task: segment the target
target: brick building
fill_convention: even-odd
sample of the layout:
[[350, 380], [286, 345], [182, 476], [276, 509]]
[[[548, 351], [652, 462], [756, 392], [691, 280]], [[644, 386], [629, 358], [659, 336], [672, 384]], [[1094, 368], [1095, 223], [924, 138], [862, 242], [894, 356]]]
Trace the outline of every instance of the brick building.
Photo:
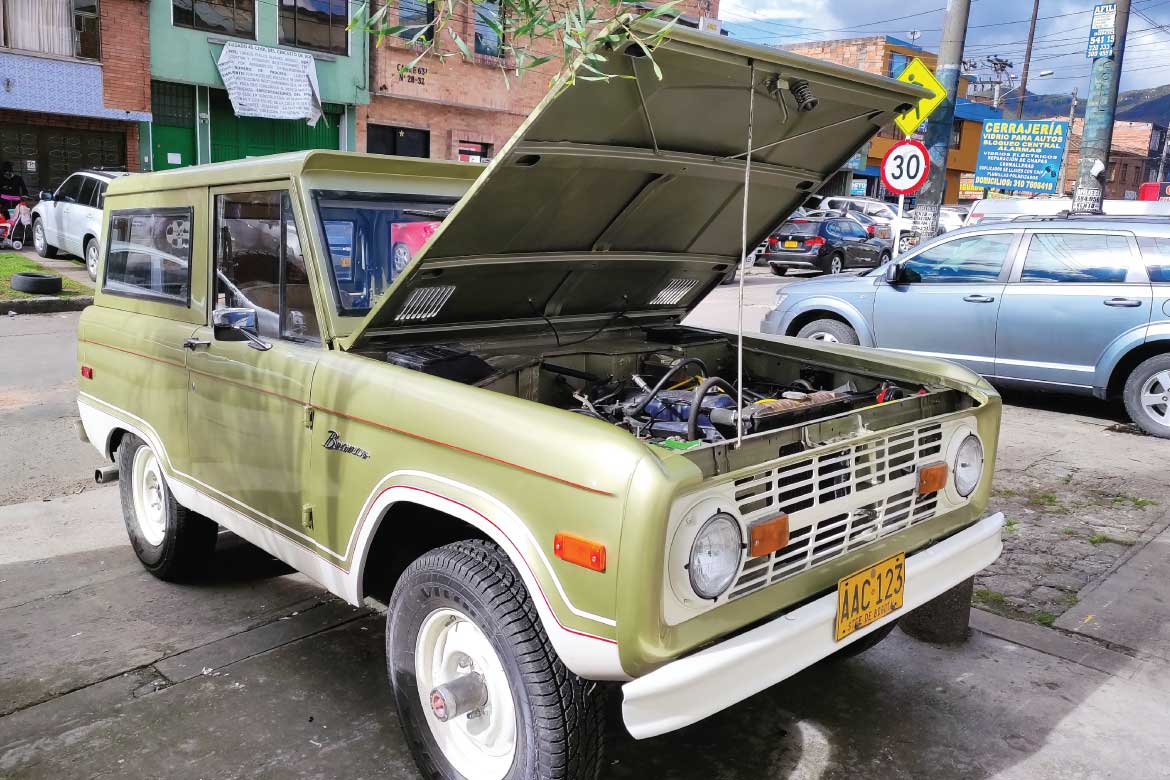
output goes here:
[[[1158, 165], [1166, 137], [1167, 127], [1147, 122], [1116, 121], [1114, 127], [1104, 197], [1111, 199], [1136, 199], [1140, 185], [1145, 182], [1156, 180]], [[1063, 195], [1071, 196], [1075, 186], [1076, 175], [1080, 157], [1079, 153], [1084, 119], [1076, 118], [1069, 136]]]
[[[399, 73], [399, 68], [415, 59], [417, 48], [408, 42], [414, 31], [403, 32], [403, 37], [386, 37], [380, 46], [371, 45], [370, 78], [371, 103], [358, 109], [357, 150], [449, 160], [486, 161], [506, 142], [548, 90], [550, 77], [557, 72], [556, 59], [518, 78], [515, 73], [502, 73], [499, 43], [490, 27], [471, 14], [456, 17], [455, 29], [468, 46], [472, 59], [467, 61], [448, 37], [439, 41], [442, 52], [451, 55], [442, 63], [428, 56], [409, 73]], [[718, 0], [686, 0], [677, 7], [683, 24], [698, 26], [700, 16], [717, 17]], [[427, 15], [427, 7], [416, 0], [399, 0], [397, 14], [391, 9], [385, 22], [390, 25], [415, 23]], [[491, 0], [478, 6], [480, 13], [493, 13]]]
[[[917, 57], [933, 70], [937, 63], [937, 55], [891, 36], [870, 36], [858, 38], [819, 41], [783, 46], [787, 51], [890, 77], [897, 77], [913, 58]], [[1000, 112], [967, 99], [969, 80], [961, 78], [957, 97], [951, 149], [948, 155], [947, 182], [944, 203], [957, 203], [960, 193], [960, 181], [963, 175], [974, 173], [983, 121], [1000, 117]], [[880, 181], [879, 168], [881, 159], [892, 144], [905, 136], [891, 125], [883, 129], [868, 147], [865, 160], [854, 166], [853, 182], [857, 193], [880, 197], [886, 195]], [[913, 137], [922, 140], [924, 126]]]
[[0, 0], [0, 163], [11, 163], [31, 193], [54, 188], [72, 171], [87, 167], [116, 167], [139, 168], [140, 152], [139, 123], [150, 121], [150, 97], [147, 0]]

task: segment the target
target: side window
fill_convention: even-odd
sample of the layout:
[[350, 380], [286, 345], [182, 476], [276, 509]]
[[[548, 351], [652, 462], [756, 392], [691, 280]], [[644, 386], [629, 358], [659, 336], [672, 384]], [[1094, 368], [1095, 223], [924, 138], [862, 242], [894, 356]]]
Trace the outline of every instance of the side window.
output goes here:
[[961, 237], [929, 248], [915, 255], [903, 263], [902, 280], [909, 283], [984, 283], [996, 281], [1001, 273], [1016, 234], [1005, 232], [991, 234]]
[[1137, 239], [1151, 282], [1170, 283], [1170, 237], [1152, 237], [1142, 236]]
[[108, 184], [102, 181], [98, 186], [94, 203], [94, 207], [100, 209], [104, 209], [104, 201]]
[[1122, 235], [1053, 232], [1034, 234], [1031, 238], [1021, 274], [1021, 282], [1039, 283], [1124, 283], [1131, 263], [1128, 239]]
[[89, 177], [82, 177], [82, 183], [79, 196], [77, 201], [79, 205], [89, 206], [93, 206], [95, 201], [95, 196], [98, 182], [94, 179]]
[[289, 196], [285, 190], [216, 195], [215, 288], [214, 308], [248, 308], [256, 312], [258, 330], [261, 336], [299, 341], [319, 340], [319, 330], [303, 255]]
[[139, 210], [119, 210], [111, 213], [107, 233], [107, 251], [103, 292], [143, 298], [188, 306], [191, 274], [189, 241], [177, 244], [168, 240], [168, 235], [189, 235], [192, 213], [191, 208], [162, 208]]
[[74, 203], [78, 202], [84, 177], [73, 175], [66, 180], [58, 189], [55, 195], [54, 199], [59, 202]]
[[832, 237], [837, 238], [842, 236], [839, 220], [832, 220], [827, 222], [824, 229], [826, 234]]

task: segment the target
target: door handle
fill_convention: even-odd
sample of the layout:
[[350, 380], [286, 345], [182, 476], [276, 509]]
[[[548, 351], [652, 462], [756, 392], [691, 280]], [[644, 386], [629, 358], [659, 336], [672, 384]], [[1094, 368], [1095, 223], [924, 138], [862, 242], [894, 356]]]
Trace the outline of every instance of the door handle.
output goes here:
[[183, 343], [183, 348], [192, 351], [194, 351], [200, 348], [204, 348], [209, 347], [211, 343], [209, 340], [205, 340], [194, 338], [187, 338]]
[[991, 296], [987, 296], [978, 294], [973, 294], [963, 297], [964, 302], [979, 303], [989, 303], [994, 302], [995, 298]]
[[1105, 300], [1104, 303], [1106, 306], [1117, 307], [1125, 307], [1134, 308], [1142, 305], [1142, 301], [1136, 299], [1122, 298], [1118, 297]]

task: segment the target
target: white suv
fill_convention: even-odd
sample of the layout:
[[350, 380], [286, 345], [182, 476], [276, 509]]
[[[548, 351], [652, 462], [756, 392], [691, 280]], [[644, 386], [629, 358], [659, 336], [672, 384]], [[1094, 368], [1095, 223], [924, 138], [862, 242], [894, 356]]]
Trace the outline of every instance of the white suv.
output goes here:
[[59, 251], [84, 258], [89, 276], [96, 281], [103, 207], [107, 184], [114, 179], [127, 174], [120, 172], [95, 171], [81, 171], [70, 176], [58, 187], [55, 193], [43, 192], [39, 194], [40, 202], [33, 208], [33, 245], [41, 257], [54, 257]]
[[889, 225], [891, 232], [900, 232], [899, 252], [908, 251], [911, 247], [912, 219], [905, 215], [898, 217], [896, 207], [883, 201], [870, 198], [843, 196], [827, 196], [820, 199], [819, 208], [836, 210], [844, 212], [851, 211], [861, 213], [877, 222]]

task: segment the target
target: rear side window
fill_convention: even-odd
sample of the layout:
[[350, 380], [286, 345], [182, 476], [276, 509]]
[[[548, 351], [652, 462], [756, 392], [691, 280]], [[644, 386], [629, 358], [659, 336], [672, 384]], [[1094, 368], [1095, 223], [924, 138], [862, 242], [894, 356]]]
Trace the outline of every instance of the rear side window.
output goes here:
[[107, 235], [107, 251], [103, 292], [185, 305], [189, 303], [191, 273], [190, 260], [190, 231], [192, 211], [189, 207], [133, 210], [118, 210], [111, 213]]
[[1170, 282], [1170, 238], [1141, 236], [1137, 239], [1151, 282], [1160, 282], [1165, 283]]
[[81, 188], [80, 194], [78, 198], [78, 204], [86, 206], [95, 206], [95, 195], [98, 182], [94, 179], [84, 176]]
[[1021, 276], [1021, 282], [1035, 283], [1124, 283], [1131, 263], [1129, 241], [1122, 235], [1071, 233], [1038, 233], [1031, 237]]

